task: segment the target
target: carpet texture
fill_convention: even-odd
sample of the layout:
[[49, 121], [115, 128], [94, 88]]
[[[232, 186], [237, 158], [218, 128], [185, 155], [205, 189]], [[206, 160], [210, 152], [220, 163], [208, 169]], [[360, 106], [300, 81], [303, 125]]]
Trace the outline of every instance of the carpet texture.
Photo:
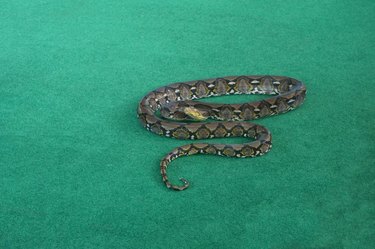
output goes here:
[[[375, 110], [374, 92], [375, 88], [375, 2], [371, 0], [350, 0], [299, 1], [295, 0], [233, 1], [164, 0], [160, 1], [101, 0], [91, 1], [13, 0], [0, 3], [0, 248], [212, 248], [307, 248], [312, 249], [375, 248]], [[162, 182], [159, 170], [159, 160], [174, 147], [191, 142], [160, 137], [144, 130], [136, 119], [137, 102], [151, 90], [172, 82], [245, 74], [268, 74], [294, 77], [306, 83], [308, 90], [305, 104], [292, 112], [256, 121], [270, 129], [273, 135], [273, 150], [260, 158], [240, 159], [204, 155], [181, 158], [173, 162], [169, 170], [170, 179], [177, 183], [179, 177], [187, 177], [192, 186], [184, 192], [169, 191]], [[220, 97], [213, 102], [239, 103], [263, 98], [258, 96]], [[216, 139], [215, 142], [233, 142], [237, 139]]]

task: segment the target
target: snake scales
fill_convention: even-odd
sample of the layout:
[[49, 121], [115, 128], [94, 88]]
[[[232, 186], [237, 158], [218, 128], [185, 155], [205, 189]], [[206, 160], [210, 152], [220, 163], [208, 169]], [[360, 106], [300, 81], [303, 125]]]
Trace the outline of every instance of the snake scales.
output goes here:
[[[283, 113], [302, 105], [306, 92], [306, 86], [298, 80], [282, 76], [231, 76], [205, 80], [176, 83], [159, 88], [149, 93], [140, 101], [137, 112], [142, 125], [148, 130], [159, 135], [181, 139], [202, 139], [224, 137], [251, 137], [253, 141], [241, 144], [221, 144], [193, 143], [175, 148], [161, 160], [160, 167], [162, 179], [168, 188], [176, 190], [184, 190], [189, 186], [189, 182], [181, 177], [182, 186], [174, 185], [168, 180], [167, 173], [168, 164], [173, 160], [179, 157], [196, 154], [213, 154], [232, 157], [253, 157], [262, 155], [271, 149], [271, 133], [266, 127], [245, 121]], [[234, 94], [263, 94], [276, 95], [260, 101], [240, 104], [214, 104], [195, 101], [197, 99], [213, 96], [230, 95]], [[221, 120], [209, 123], [208, 119]], [[159, 110], [162, 118], [156, 116]]]

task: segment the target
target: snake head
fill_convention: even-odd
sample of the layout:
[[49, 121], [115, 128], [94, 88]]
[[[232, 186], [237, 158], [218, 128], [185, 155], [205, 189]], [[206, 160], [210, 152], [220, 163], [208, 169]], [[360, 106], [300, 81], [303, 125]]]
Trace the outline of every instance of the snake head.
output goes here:
[[166, 104], [161, 108], [160, 113], [164, 118], [176, 120], [180, 121], [184, 121], [188, 120], [193, 121], [203, 121], [209, 118], [209, 112], [207, 108], [201, 107], [198, 104], [199, 109], [196, 107], [187, 102], [172, 102], [167, 104]]
[[184, 109], [184, 113], [190, 117], [191, 119], [199, 121], [203, 121], [207, 119], [208, 117], [204, 115], [204, 113], [193, 107], [185, 107]]

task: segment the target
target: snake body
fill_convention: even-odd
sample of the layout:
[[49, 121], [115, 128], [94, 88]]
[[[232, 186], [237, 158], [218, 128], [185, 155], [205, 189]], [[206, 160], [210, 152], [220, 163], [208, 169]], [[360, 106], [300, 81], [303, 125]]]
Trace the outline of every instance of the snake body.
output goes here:
[[[203, 80], [174, 83], [157, 89], [144, 96], [140, 102], [137, 110], [140, 121], [147, 130], [160, 135], [180, 139], [202, 139], [224, 137], [247, 137], [252, 138], [251, 142], [240, 144], [221, 144], [193, 143], [175, 148], [162, 159], [160, 165], [162, 180], [168, 188], [175, 190], [184, 190], [189, 186], [189, 182], [181, 177], [182, 186], [172, 184], [168, 179], [167, 168], [170, 162], [178, 157], [196, 154], [212, 154], [233, 157], [253, 157], [263, 155], [271, 149], [271, 133], [266, 127], [245, 121], [283, 113], [294, 109], [303, 103], [306, 92], [306, 86], [300, 81], [293, 78], [281, 76], [269, 76], [232, 76]], [[195, 101], [198, 99], [213, 96], [230, 95], [234, 94], [260, 94], [275, 95], [263, 100], [240, 104], [214, 104]], [[162, 117], [156, 115], [159, 110]], [[210, 122], [209, 119], [220, 120]]]

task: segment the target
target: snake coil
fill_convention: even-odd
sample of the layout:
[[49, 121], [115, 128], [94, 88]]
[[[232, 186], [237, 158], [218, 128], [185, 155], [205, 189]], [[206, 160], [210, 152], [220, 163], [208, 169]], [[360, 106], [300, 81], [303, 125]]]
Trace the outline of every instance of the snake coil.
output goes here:
[[[279, 76], [265, 76], [232, 76], [203, 80], [175, 83], [157, 89], [144, 96], [140, 102], [137, 110], [140, 121], [147, 130], [160, 135], [180, 139], [201, 139], [225, 137], [249, 137], [255, 140], [250, 142], [241, 144], [221, 144], [193, 143], [175, 148], [162, 159], [160, 165], [162, 180], [168, 188], [175, 190], [184, 190], [189, 186], [189, 182], [182, 178], [183, 186], [173, 185], [167, 178], [167, 168], [170, 162], [178, 157], [196, 154], [212, 154], [233, 157], [255, 157], [267, 153], [271, 148], [271, 132], [263, 126], [245, 121], [283, 113], [294, 109], [303, 103], [306, 92], [306, 86], [300, 81], [289, 77]], [[195, 99], [234, 94], [260, 94], [275, 95], [263, 100], [240, 104], [216, 104], [199, 102]], [[155, 114], [159, 110], [162, 118]], [[207, 121], [208, 119], [219, 120], [214, 122]]]

